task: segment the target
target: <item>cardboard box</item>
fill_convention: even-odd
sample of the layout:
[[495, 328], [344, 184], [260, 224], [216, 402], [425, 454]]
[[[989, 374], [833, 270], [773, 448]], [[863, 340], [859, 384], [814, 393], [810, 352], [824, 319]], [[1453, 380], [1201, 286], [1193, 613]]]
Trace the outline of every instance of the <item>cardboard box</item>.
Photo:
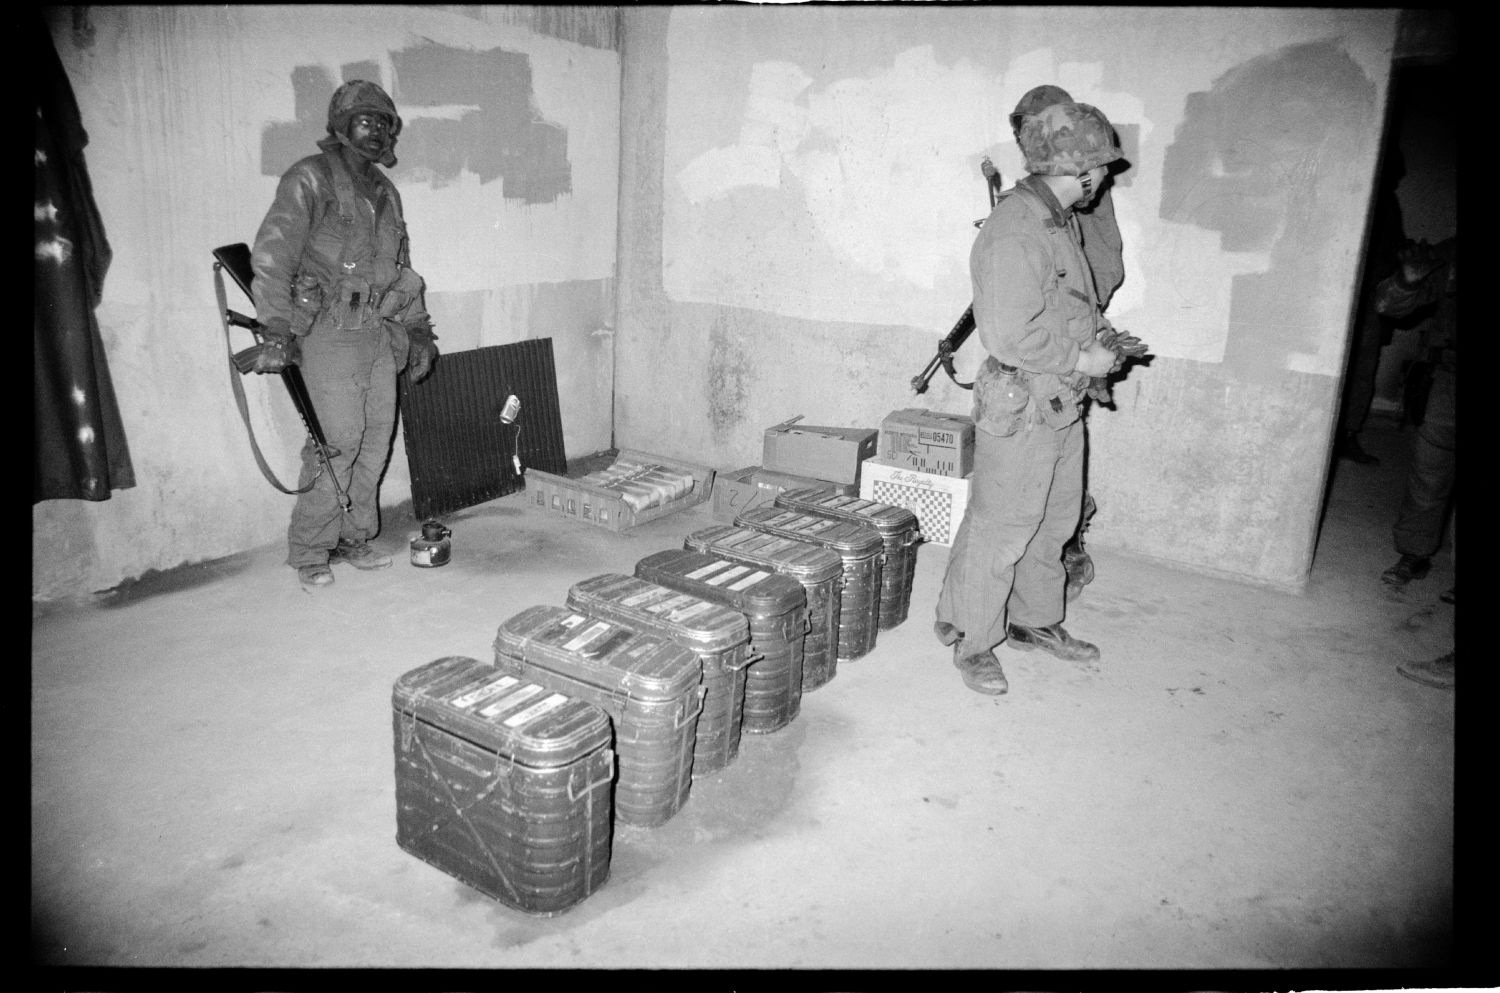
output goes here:
[[972, 472], [975, 437], [972, 417], [917, 408], [908, 408], [891, 412], [881, 423], [878, 458], [889, 465], [898, 465], [924, 472], [958, 478], [966, 477]]
[[839, 483], [858, 484], [862, 461], [876, 455], [879, 431], [873, 428], [817, 427], [796, 424], [800, 416], [766, 429], [763, 448], [763, 467], [768, 470]]
[[715, 520], [732, 523], [738, 515], [757, 506], [773, 504], [777, 495], [788, 490], [810, 487], [833, 486], [840, 494], [857, 495], [857, 487], [853, 484], [841, 484], [813, 478], [766, 471], [760, 466], [750, 466], [730, 472], [720, 472], [716, 477], [713, 491], [712, 515]]
[[969, 478], [958, 478], [913, 470], [903, 466], [889, 465], [879, 460], [870, 460], [865, 463], [859, 494], [861, 498], [908, 509], [916, 515], [923, 540], [933, 544], [951, 546], [967, 509], [970, 483]]

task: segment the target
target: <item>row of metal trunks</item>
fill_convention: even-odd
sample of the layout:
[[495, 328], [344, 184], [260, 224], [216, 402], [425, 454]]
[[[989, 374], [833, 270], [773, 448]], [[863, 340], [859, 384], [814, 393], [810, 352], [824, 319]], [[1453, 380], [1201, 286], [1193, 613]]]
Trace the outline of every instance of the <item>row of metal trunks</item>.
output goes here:
[[464, 656], [446, 656], [404, 674], [393, 687], [398, 843], [402, 849], [511, 907], [541, 917], [564, 912], [598, 889], [608, 877], [613, 824], [655, 828], [675, 815], [687, 800], [693, 780], [720, 771], [737, 759], [743, 734], [770, 734], [790, 724], [800, 712], [802, 694], [831, 682], [839, 664], [869, 654], [880, 631], [906, 620], [919, 533], [911, 511], [841, 494], [831, 488], [783, 492], [774, 507], [752, 508], [729, 525], [694, 531], [679, 549], [661, 550], [638, 561], [633, 577], [610, 572], [573, 584], [564, 605], [532, 605], [499, 624], [492, 663]]

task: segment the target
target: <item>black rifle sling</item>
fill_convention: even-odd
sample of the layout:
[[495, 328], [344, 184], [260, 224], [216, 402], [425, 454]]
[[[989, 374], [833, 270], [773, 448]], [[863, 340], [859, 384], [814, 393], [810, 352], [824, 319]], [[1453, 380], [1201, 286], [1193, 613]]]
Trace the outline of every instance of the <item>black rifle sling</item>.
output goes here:
[[229, 357], [229, 373], [237, 407], [246, 429], [253, 455], [263, 475], [278, 490], [289, 495], [299, 495], [312, 489], [324, 469], [321, 459], [318, 472], [306, 486], [296, 489], [291, 489], [281, 483], [269, 466], [260, 449], [249, 418], [247, 401], [239, 372], [234, 363], [234, 352], [229, 330], [227, 297], [222, 276], [223, 264], [216, 261], [214, 268], [215, 289], [221, 322], [225, 334]]

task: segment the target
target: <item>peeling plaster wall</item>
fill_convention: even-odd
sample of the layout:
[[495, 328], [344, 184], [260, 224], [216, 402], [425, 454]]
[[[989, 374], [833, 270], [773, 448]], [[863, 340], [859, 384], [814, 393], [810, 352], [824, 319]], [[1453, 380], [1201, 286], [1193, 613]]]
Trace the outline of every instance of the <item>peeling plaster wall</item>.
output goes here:
[[[979, 162], [991, 156], [1007, 187], [1025, 173], [1005, 116], [1031, 86], [1052, 82], [1105, 111], [1120, 132], [1132, 168], [1116, 178], [1115, 202], [1125, 245], [1126, 280], [1108, 310], [1115, 324], [1147, 339], [1157, 357], [1117, 389], [1117, 410], [1092, 414], [1090, 485], [1100, 504], [1091, 542], [1294, 592], [1311, 565], [1399, 11], [1334, 9], [829, 7], [629, 9], [623, 13], [621, 264], [615, 426], [617, 442], [732, 468], [759, 462], [763, 428], [800, 412], [808, 423], [875, 426], [889, 410], [914, 405], [967, 413], [971, 396], [938, 379], [920, 399], [908, 387], [972, 296], [966, 264], [975, 221], [989, 210]], [[959, 375], [969, 379], [983, 355], [973, 342], [960, 353]]]
[[[98, 591], [146, 573], [283, 540], [292, 500], [269, 487], [256, 468], [231, 393], [211, 280], [211, 248], [253, 239], [282, 172], [323, 134], [328, 96], [346, 78], [376, 78], [392, 95], [405, 122], [392, 175], [402, 193], [415, 265], [429, 285], [428, 303], [444, 353], [533, 338], [553, 338], [567, 451], [584, 454], [610, 445], [620, 92], [617, 10], [613, 8], [492, 6], [52, 7], [48, 20], [91, 138], [84, 153], [114, 255], [98, 314], [139, 484], [100, 503], [46, 500], [33, 509], [33, 598], [43, 600]], [[302, 428], [278, 382], [252, 377], [246, 381], [257, 438], [278, 476], [293, 482]], [[410, 522], [389, 512], [412, 495], [403, 438], [398, 431], [381, 494], [385, 530], [405, 531]], [[230, 307], [251, 310], [232, 285]]]

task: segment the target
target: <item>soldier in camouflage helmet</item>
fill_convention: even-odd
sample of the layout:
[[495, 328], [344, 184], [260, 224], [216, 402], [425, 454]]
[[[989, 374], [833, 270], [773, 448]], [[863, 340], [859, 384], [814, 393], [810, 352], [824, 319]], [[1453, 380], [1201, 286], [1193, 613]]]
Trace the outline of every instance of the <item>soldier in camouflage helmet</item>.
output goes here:
[[[335, 151], [340, 145], [350, 148], [359, 156], [378, 163], [386, 168], [392, 168], [396, 163], [394, 148], [403, 124], [392, 100], [378, 84], [363, 80], [356, 80], [346, 83], [337, 89], [330, 101], [327, 123], [328, 134], [316, 144], [324, 151]], [[349, 136], [349, 126], [356, 114], [371, 114], [386, 119], [385, 130], [363, 145], [355, 145]]]
[[[1111, 185], [1107, 182], [1091, 204], [1078, 204], [1074, 211], [1101, 310], [1106, 310], [1112, 297], [1124, 280], [1123, 244], [1115, 214]], [[1076, 598], [1094, 577], [1094, 565], [1085, 548], [1084, 535], [1097, 508], [1091, 494], [1085, 491], [1082, 515], [1074, 536], [1064, 548], [1064, 561], [1067, 574], [1066, 596], [1069, 601]], [[1073, 102], [1068, 92], [1054, 85], [1045, 84], [1033, 88], [1020, 98], [1010, 117], [1012, 131], [1020, 148], [1020, 131], [1025, 120], [1056, 104]]]
[[[396, 375], [405, 367], [413, 383], [425, 378], [437, 355], [431, 320], [425, 309], [423, 280], [410, 266], [406, 228], [397, 191], [379, 167], [395, 165], [394, 145], [403, 124], [390, 97], [375, 83], [357, 79], [337, 88], [328, 106], [327, 135], [317, 143], [322, 152], [299, 160], [284, 174], [252, 248], [253, 293], [264, 340], [284, 364], [299, 363], [314, 410], [335, 453], [330, 462], [350, 503], [343, 508], [331, 480], [323, 478], [311, 441], [303, 450], [299, 495], [288, 528], [288, 560], [305, 589], [333, 583], [330, 563], [342, 562], [364, 570], [390, 566], [392, 559], [368, 543], [379, 531], [377, 492], [396, 423]], [[276, 361], [260, 365], [259, 371], [277, 371]]]
[[1095, 198], [1109, 163], [1121, 157], [1106, 119], [1092, 107], [1064, 101], [1023, 120], [1020, 138], [1030, 174], [1001, 196], [980, 230], [970, 256], [975, 329], [988, 354], [973, 385], [976, 447], [968, 508], [954, 543], [937, 607], [935, 630], [941, 642], [954, 647], [954, 663], [969, 688], [988, 694], [1006, 693], [1009, 685], [993, 650], [1004, 641], [1021, 650], [1041, 649], [1066, 660], [1097, 660], [1100, 650], [1063, 629], [1066, 577], [1061, 553], [1081, 517], [1085, 436], [1081, 413], [1087, 379], [1107, 375], [1116, 365], [1118, 355], [1095, 338], [1103, 322], [1075, 211]]
[[1049, 106], [1023, 120], [1018, 139], [1028, 172], [1040, 175], [1080, 176], [1122, 158], [1122, 153], [1115, 141], [1112, 127], [1102, 113], [1090, 105], [1067, 102]]

